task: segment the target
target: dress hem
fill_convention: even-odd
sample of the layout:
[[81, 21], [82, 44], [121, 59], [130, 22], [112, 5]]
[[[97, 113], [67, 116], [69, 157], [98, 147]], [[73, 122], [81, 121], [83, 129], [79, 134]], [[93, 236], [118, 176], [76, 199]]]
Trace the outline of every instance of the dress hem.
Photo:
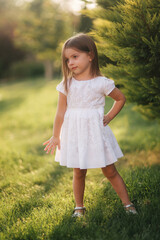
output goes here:
[[[102, 166], [89, 167], [83, 168], [84, 167], [80, 168], [82, 167], [75, 167], [60, 163], [60, 162], [55, 160], [55, 162], [59, 163], [60, 166], [64, 166], [68, 168], [73, 168], [86, 169], [90, 169], [103, 168], [107, 166], [111, 165], [118, 161], [118, 159], [112, 162], [113, 163], [106, 164]], [[123, 157], [122, 155], [121, 157], [117, 157], [119, 158]]]

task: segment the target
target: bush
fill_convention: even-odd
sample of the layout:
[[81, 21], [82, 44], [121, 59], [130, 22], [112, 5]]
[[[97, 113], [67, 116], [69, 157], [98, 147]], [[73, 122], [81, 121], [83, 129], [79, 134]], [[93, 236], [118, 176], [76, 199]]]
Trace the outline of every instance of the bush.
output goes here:
[[19, 78], [36, 77], [44, 75], [44, 68], [42, 63], [40, 62], [34, 62], [25, 61], [21, 62], [17, 62], [12, 65], [9, 72], [9, 77]]
[[98, 0], [99, 8], [87, 12], [90, 16], [95, 18], [94, 23], [94, 29], [92, 32], [97, 42], [99, 53], [103, 54], [112, 61], [110, 63], [106, 62], [106, 66], [103, 65], [102, 71], [107, 77], [112, 78], [117, 82], [115, 83], [123, 86], [124, 93], [128, 101], [137, 103], [137, 108], [142, 114], [146, 115], [150, 120], [155, 118], [160, 119], [160, 94], [159, 96], [160, 88], [160, 31], [160, 19], [159, 8], [160, 0], [120, 0], [122, 1], [114, 0], [115, 1], [109, 0], [105, 2], [104, 0]]

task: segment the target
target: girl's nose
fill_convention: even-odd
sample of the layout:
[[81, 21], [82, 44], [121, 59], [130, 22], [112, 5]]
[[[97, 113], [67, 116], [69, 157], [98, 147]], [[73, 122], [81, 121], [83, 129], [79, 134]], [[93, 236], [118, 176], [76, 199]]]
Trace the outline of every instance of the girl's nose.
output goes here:
[[72, 59], [68, 60], [68, 66], [69, 66], [73, 65], [73, 61], [71, 60]]

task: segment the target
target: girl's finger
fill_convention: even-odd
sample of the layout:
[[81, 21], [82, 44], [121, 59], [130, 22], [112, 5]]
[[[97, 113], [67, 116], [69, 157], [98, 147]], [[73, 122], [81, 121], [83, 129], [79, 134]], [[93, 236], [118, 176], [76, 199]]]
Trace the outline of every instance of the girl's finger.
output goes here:
[[55, 145], [57, 144], [53, 142], [49, 142], [47, 146], [46, 146], [44, 150], [46, 150], [50, 147], [51, 149], [53, 145]]
[[44, 150], [46, 151], [48, 149], [52, 147], [52, 144], [48, 143], [48, 145], [46, 146]]
[[44, 148], [45, 152], [50, 146], [50, 144], [49, 144]]
[[45, 145], [50, 142], [49, 141], [49, 140], [45, 142], [42, 144]]
[[50, 150], [49, 148], [46, 152], [47, 155], [50, 151]]
[[47, 153], [49, 153], [53, 146], [50, 146], [47, 151]]
[[56, 147], [52, 148], [51, 154], [53, 154], [55, 149], [55, 148]]

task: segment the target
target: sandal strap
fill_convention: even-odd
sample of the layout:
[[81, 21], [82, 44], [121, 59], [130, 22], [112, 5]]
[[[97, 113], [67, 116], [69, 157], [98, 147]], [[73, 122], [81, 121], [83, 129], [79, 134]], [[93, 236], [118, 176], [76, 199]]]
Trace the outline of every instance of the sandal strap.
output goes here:
[[79, 210], [86, 210], [86, 208], [84, 207], [76, 207], [75, 206], [74, 211]]
[[124, 208], [134, 207], [134, 204], [132, 202], [131, 204], [125, 205]]

